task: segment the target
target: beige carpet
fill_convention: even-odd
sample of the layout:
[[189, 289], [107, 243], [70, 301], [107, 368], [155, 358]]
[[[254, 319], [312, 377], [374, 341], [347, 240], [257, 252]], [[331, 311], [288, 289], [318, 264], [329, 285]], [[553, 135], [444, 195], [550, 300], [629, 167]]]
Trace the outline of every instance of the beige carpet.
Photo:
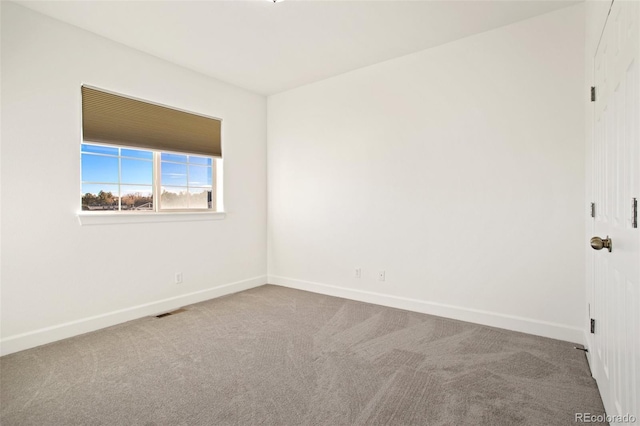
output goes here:
[[184, 312], [162, 318], [145, 318], [0, 358], [0, 423], [4, 425], [443, 425], [572, 425], [577, 412], [604, 413], [594, 379], [590, 375], [584, 354], [570, 343], [274, 286], [265, 286], [186, 307]]

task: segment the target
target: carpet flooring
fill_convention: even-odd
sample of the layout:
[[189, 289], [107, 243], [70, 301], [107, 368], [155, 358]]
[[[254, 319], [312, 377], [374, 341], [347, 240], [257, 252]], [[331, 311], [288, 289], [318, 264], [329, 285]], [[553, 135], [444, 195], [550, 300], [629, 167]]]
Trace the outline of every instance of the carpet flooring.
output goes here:
[[281, 287], [268, 285], [186, 307], [183, 312], [161, 318], [149, 317], [6, 356], [0, 358], [0, 424], [6, 425], [474, 425], [574, 425], [575, 413], [604, 413], [603, 406], [583, 352], [576, 350], [571, 343]]

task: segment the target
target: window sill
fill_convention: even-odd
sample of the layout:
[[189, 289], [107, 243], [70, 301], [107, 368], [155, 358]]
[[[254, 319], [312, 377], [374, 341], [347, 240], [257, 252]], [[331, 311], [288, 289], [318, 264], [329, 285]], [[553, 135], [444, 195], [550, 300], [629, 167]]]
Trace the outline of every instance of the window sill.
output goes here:
[[221, 220], [226, 217], [226, 212], [166, 212], [140, 213], [92, 212], [86, 212], [82, 211], [77, 213], [78, 220], [82, 226], [91, 225], [128, 224], [143, 223], [149, 223], [206, 221]]

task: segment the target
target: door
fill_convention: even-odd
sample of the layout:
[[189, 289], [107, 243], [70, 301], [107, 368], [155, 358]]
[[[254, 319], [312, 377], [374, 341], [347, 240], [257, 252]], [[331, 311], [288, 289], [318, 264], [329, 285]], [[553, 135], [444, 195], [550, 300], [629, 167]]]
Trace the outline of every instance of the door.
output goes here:
[[614, 0], [594, 58], [596, 97], [593, 107], [593, 161], [592, 192], [595, 204], [595, 217], [593, 223], [594, 236], [604, 239], [608, 236], [611, 242], [611, 252], [606, 246], [606, 242], [594, 241], [592, 245], [602, 249], [592, 252], [593, 286], [591, 317], [595, 319], [594, 333], [589, 342], [592, 371], [597, 381], [608, 416], [632, 414], [640, 422], [640, 233], [634, 222], [634, 199], [640, 199], [640, 141], [639, 137], [640, 109], [640, 35], [638, 30], [640, 18], [640, 1]]

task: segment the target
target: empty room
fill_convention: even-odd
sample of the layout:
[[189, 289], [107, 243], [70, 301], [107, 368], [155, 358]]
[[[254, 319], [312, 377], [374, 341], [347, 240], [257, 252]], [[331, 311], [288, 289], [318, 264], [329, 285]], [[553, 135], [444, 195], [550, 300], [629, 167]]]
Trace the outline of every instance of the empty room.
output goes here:
[[484, 0], [387, 1], [39, 1], [0, 1], [0, 267], [0, 424], [5, 425], [499, 425], [638, 424], [640, 416], [640, 232], [637, 225], [640, 182], [640, 2], [633, 0], [574, 1]]

